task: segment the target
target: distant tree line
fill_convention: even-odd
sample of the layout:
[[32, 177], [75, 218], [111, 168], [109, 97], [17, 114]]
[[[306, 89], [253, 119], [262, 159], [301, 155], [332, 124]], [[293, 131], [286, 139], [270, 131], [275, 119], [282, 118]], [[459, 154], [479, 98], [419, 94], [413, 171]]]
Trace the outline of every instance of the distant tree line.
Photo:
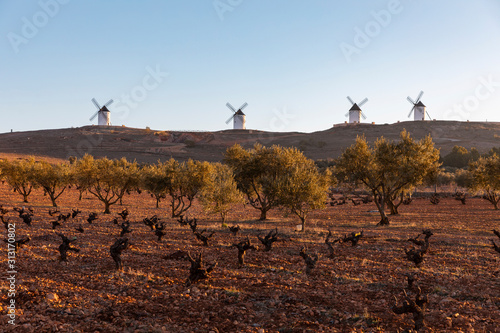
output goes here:
[[464, 147], [455, 145], [450, 153], [443, 155], [441, 159], [443, 167], [448, 169], [459, 168], [467, 168], [470, 162], [474, 162], [478, 160], [482, 157], [489, 157], [495, 154], [500, 156], [500, 147], [495, 147], [491, 149], [486, 153], [482, 154], [477, 149], [473, 147], [469, 150]]
[[[273, 209], [285, 209], [298, 217], [304, 230], [311, 211], [323, 208], [327, 202], [329, 189], [335, 186], [346, 186], [350, 188], [361, 188], [370, 192], [380, 213], [382, 225], [390, 223], [385, 210], [396, 215], [400, 205], [414, 188], [422, 184], [459, 182], [474, 193], [480, 193], [497, 208], [500, 197], [500, 160], [495, 151], [485, 156], [476, 157], [475, 151], [468, 152], [469, 160], [468, 169], [453, 174], [442, 170], [439, 153], [429, 136], [417, 142], [407, 132], [402, 131], [398, 142], [380, 138], [371, 147], [364, 137], [358, 137], [353, 145], [345, 150], [339, 158], [322, 163], [318, 163], [304, 156], [300, 149], [277, 146], [265, 147], [257, 143], [249, 150], [237, 144], [227, 149], [222, 164], [190, 160], [182, 162], [172, 159], [167, 161], [141, 165], [124, 159], [114, 160], [87, 155], [80, 159], [71, 158], [65, 163], [53, 164], [33, 158], [0, 161], [0, 178], [26, 201], [34, 189], [41, 189], [55, 208], [66, 189], [73, 186], [80, 192], [80, 200], [86, 192], [95, 197], [103, 204], [105, 213], [110, 213], [110, 206], [123, 203], [124, 196], [134, 191], [141, 193], [145, 191], [153, 198], [157, 209], [163, 201], [168, 202], [169, 215], [173, 218], [186, 214], [197, 198], [206, 211], [219, 215], [224, 223], [235, 204], [247, 204], [259, 211], [261, 220], [267, 219], [267, 213]], [[444, 158], [453, 161], [452, 156], [464, 156], [464, 149], [456, 148]]]

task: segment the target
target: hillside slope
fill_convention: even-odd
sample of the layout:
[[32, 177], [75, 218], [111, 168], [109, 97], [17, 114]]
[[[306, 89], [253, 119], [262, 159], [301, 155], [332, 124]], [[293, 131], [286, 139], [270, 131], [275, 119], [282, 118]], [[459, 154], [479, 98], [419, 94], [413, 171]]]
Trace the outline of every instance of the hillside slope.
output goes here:
[[135, 159], [140, 162], [154, 162], [171, 158], [182, 160], [190, 158], [211, 161], [220, 161], [225, 150], [233, 144], [238, 143], [245, 147], [251, 147], [256, 141], [266, 146], [274, 144], [299, 147], [309, 157], [315, 159], [335, 158], [347, 147], [352, 144], [358, 135], [363, 135], [371, 142], [382, 136], [391, 139], [397, 139], [400, 132], [405, 129], [418, 139], [430, 134], [443, 155], [448, 153], [455, 144], [468, 148], [475, 147], [483, 152], [500, 145], [500, 123], [442, 121], [422, 122], [411, 121], [385, 125], [360, 124], [353, 126], [337, 126], [324, 131], [309, 133], [287, 132], [266, 132], [254, 130], [229, 130], [214, 132], [192, 132], [158, 131], [121, 127], [107, 127], [89, 126], [77, 128], [5, 133], [0, 135], [0, 155], [10, 157], [33, 155], [54, 159], [66, 159], [70, 156], [82, 157], [85, 153], [100, 157]]

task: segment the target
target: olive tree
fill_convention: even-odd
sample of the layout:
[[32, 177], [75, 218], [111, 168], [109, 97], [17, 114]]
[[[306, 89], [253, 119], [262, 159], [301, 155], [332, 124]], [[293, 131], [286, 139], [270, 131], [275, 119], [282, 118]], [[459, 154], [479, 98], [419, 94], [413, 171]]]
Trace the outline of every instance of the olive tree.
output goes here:
[[[451, 172], [448, 172], [443, 169], [440, 169], [435, 179], [435, 183], [440, 186], [453, 184], [452, 183], [455, 181], [455, 174]], [[461, 169], [456, 169], [459, 170]]]
[[220, 163], [212, 163], [209, 175], [208, 180], [201, 192], [200, 197], [200, 201], [205, 210], [212, 213], [220, 215], [223, 224], [226, 222], [227, 216], [233, 205], [240, 203], [243, 203], [243, 194], [238, 190], [232, 169], [228, 166]]
[[497, 210], [500, 199], [500, 157], [494, 153], [492, 156], [479, 158], [478, 160], [469, 164], [469, 170], [470, 178], [469, 189], [474, 193], [482, 192], [485, 199], [492, 203], [495, 209]]
[[466, 167], [471, 158], [470, 155], [469, 151], [464, 147], [455, 145], [452, 149], [452, 151], [446, 155], [442, 157], [443, 165], [448, 166], [460, 168], [462, 168]]
[[372, 192], [381, 217], [380, 225], [389, 225], [389, 220], [385, 212], [388, 205], [392, 213], [397, 213], [397, 207], [396, 198], [400, 198], [402, 193], [410, 191], [414, 187], [435, 176], [439, 169], [439, 150], [435, 148], [430, 135], [419, 141], [412, 139], [407, 131], [403, 130], [400, 134], [400, 138], [398, 142], [389, 141], [382, 137], [376, 140], [373, 147], [370, 147], [364, 137], [358, 137], [353, 145], [345, 150], [337, 160], [335, 170], [340, 179], [362, 184]]
[[0, 167], [2, 176], [15, 192], [19, 194], [23, 197], [23, 202], [28, 203], [28, 198], [32, 191], [37, 185], [34, 181], [33, 173], [35, 166], [36, 162], [33, 156], [26, 159], [21, 159], [10, 161], [6, 160], [0, 161]]
[[51, 164], [45, 161], [38, 161], [33, 168], [33, 182], [44, 190], [44, 194], [49, 196], [53, 206], [57, 208], [57, 203], [56, 201], [64, 192], [70, 183], [72, 175], [70, 166], [66, 164]]
[[276, 182], [278, 193], [277, 195], [280, 206], [290, 210], [294, 214], [299, 217], [301, 224], [301, 232], [305, 231], [306, 218], [311, 211], [317, 209], [324, 208], [327, 197], [327, 191], [330, 176], [327, 170], [321, 174], [313, 161], [305, 157], [302, 152], [294, 148], [283, 148], [280, 161], [281, 167], [281, 171]]
[[457, 187], [468, 188], [470, 187], [471, 183], [471, 174], [468, 170], [464, 169], [456, 169], [453, 175], [454, 181]]
[[152, 197], [156, 198], [156, 208], [160, 208], [159, 207], [161, 200], [166, 198], [167, 190], [165, 186], [165, 182], [166, 172], [163, 163], [159, 162], [157, 164], [147, 165], [142, 168], [140, 172], [140, 187], [150, 193]]
[[282, 150], [280, 146], [274, 146], [267, 148], [259, 144], [255, 144], [253, 148], [246, 150], [237, 144], [228, 148], [224, 156], [224, 162], [232, 168], [238, 185], [238, 189], [243, 192], [251, 206], [260, 211], [260, 220], [265, 220], [270, 209], [278, 207], [279, 203], [278, 195], [278, 186], [277, 181], [281, 171], [279, 164], [279, 160]]
[[138, 181], [133, 177], [137, 177], [137, 167], [136, 163], [129, 163], [124, 159], [117, 161], [110, 160], [106, 158], [96, 159], [89, 155], [85, 155], [82, 159], [80, 159], [75, 163], [74, 178], [76, 183], [80, 189], [85, 189], [91, 194], [104, 204], [104, 213], [109, 215], [111, 206], [119, 202], [127, 190]]
[[120, 158], [122, 159], [113, 161], [117, 170], [118, 174], [118, 179], [117, 186], [118, 190], [117, 194], [119, 198], [120, 205], [124, 204], [122, 201], [125, 194], [130, 192], [130, 190], [135, 189], [139, 186], [140, 182], [140, 170], [138, 166], [137, 162], [129, 162], [124, 158]]
[[208, 181], [209, 181], [210, 171], [210, 163], [190, 160], [181, 163], [173, 159], [171, 159], [164, 163], [164, 174], [165, 176], [162, 181], [162, 185], [165, 189], [170, 198], [171, 212], [171, 216], [172, 218], [180, 216], [190, 209], [194, 200]]

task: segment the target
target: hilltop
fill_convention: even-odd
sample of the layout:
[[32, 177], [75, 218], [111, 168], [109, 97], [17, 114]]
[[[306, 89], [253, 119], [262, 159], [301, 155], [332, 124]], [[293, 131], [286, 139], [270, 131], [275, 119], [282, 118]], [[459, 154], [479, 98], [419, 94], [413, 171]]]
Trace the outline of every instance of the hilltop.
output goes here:
[[82, 157], [86, 152], [97, 157], [119, 158], [123, 157], [141, 162], [154, 162], [172, 157], [179, 160], [194, 159], [212, 161], [220, 161], [225, 150], [236, 142], [245, 147], [250, 147], [256, 142], [269, 146], [274, 144], [296, 147], [304, 151], [305, 155], [315, 160], [334, 158], [340, 155], [343, 150], [354, 142], [356, 136], [363, 135], [371, 142], [382, 136], [391, 139], [397, 139], [400, 132], [404, 129], [408, 130], [414, 138], [420, 139], [430, 134], [443, 155], [449, 153], [455, 144], [469, 149], [475, 146], [481, 153], [500, 145], [500, 123], [484, 122], [432, 121], [420, 122], [410, 121], [392, 124], [360, 124], [346, 126], [342, 124], [326, 130], [311, 133], [289, 132], [267, 132], [256, 130], [228, 130], [213, 132], [191, 132], [165, 131], [112, 126], [108, 127], [88, 126], [75, 128], [6, 133], [0, 134], [0, 155], [6, 157], [15, 157], [29, 155], [34, 155], [49, 159], [66, 159], [70, 156]]

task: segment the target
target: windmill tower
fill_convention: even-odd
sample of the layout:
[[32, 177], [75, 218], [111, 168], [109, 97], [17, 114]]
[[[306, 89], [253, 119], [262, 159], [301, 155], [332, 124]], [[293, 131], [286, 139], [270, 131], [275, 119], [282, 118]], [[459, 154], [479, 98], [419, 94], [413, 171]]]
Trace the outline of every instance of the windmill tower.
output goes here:
[[352, 106], [349, 111], [344, 115], [349, 118], [349, 123], [360, 123], [361, 121], [361, 117], [366, 120], [366, 116], [363, 113], [360, 107], [365, 104], [368, 100], [367, 98], [366, 98], [359, 103], [355, 103], [348, 95], [347, 98], [352, 105]]
[[101, 107], [95, 99], [94, 97], [92, 100], [97, 109], [96, 113], [88, 120], [93, 121], [97, 115], [98, 117], [98, 125], [101, 126], [109, 126], [111, 125], [110, 118], [110, 112], [108, 108], [107, 107], [113, 103], [112, 99], [110, 100], [105, 104]]
[[409, 114], [408, 113], [408, 118], [410, 118], [413, 111], [414, 115], [414, 120], [417, 121], [421, 121], [425, 120], [425, 116], [426, 114], [430, 120], [431, 118], [430, 116], [426, 110], [426, 106], [420, 100], [424, 92], [422, 90], [417, 97], [415, 101], [413, 100], [408, 96], [407, 99], [413, 106]]
[[248, 104], [245, 102], [237, 111], [230, 103], [226, 103], [226, 105], [233, 113], [233, 114], [226, 122], [228, 125], [230, 121], [233, 120], [233, 129], [246, 129], [246, 116], [242, 111]]

